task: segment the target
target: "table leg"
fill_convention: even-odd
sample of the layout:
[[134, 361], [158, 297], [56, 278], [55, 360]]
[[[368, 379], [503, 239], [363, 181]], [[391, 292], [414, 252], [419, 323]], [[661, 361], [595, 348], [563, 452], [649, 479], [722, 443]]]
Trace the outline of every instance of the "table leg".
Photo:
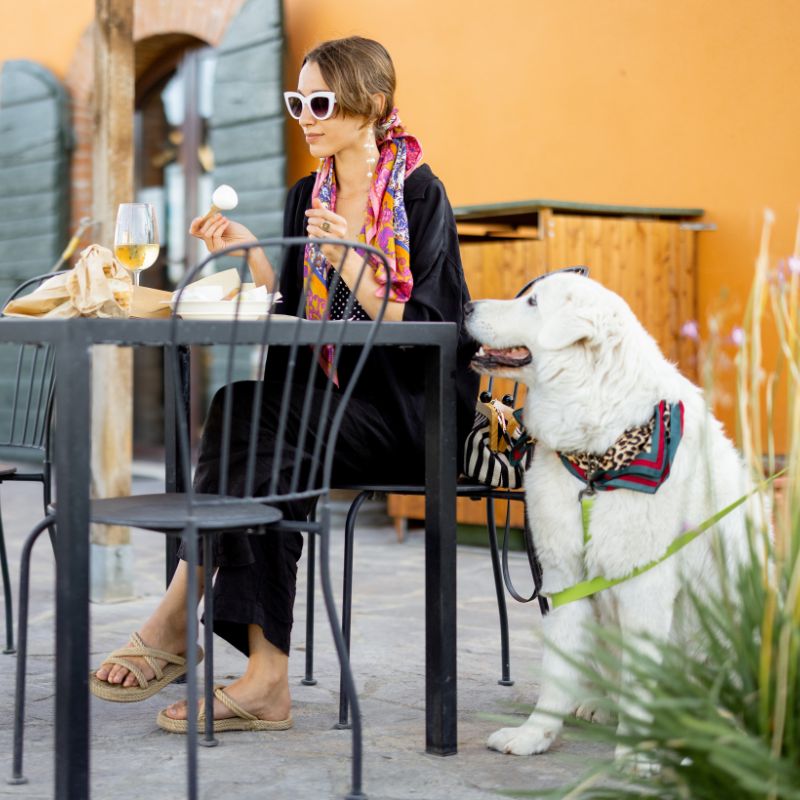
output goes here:
[[56, 698], [55, 721], [55, 797], [59, 800], [82, 800], [89, 797], [89, 702], [88, 683], [89, 661], [89, 491], [90, 481], [91, 367], [89, 343], [68, 328], [65, 339], [56, 343], [56, 422], [55, 426], [57, 535], [56, 580]]
[[[185, 473], [178, 448], [177, 421], [177, 411], [176, 400], [180, 397], [181, 406], [184, 410], [187, 427], [191, 432], [190, 403], [190, 348], [185, 345], [177, 346], [179, 388], [175, 386], [175, 370], [167, 348], [164, 353], [164, 398], [165, 464], [165, 491], [170, 492], [182, 492], [186, 489], [188, 477]], [[169, 585], [177, 566], [177, 553], [180, 539], [173, 536], [166, 536], [165, 553], [166, 585]]]
[[456, 346], [455, 332], [448, 343], [426, 349], [426, 417], [425, 421], [426, 453], [426, 520], [425, 541], [426, 563], [426, 752], [438, 755], [448, 755], [457, 753], [456, 593], [456, 523], [455, 519], [457, 467], [456, 458], [455, 380]]

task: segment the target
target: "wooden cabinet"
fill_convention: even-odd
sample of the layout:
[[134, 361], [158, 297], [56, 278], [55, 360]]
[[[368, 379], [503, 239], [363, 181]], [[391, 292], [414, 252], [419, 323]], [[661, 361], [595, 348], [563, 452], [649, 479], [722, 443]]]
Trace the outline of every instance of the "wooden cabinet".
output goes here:
[[[512, 297], [528, 280], [546, 272], [573, 265], [588, 265], [591, 277], [624, 297], [646, 329], [653, 335], [668, 359], [675, 361], [687, 377], [696, 377], [696, 354], [694, 342], [680, 335], [682, 323], [696, 318], [696, 288], [695, 251], [697, 231], [710, 227], [696, 222], [703, 213], [701, 209], [626, 207], [582, 204], [541, 200], [488, 206], [454, 208], [459, 231], [464, 272], [473, 299]], [[404, 519], [424, 519], [424, 498], [389, 496], [388, 511], [401, 529]], [[485, 524], [484, 504], [459, 499], [458, 521], [467, 524]], [[522, 504], [512, 504], [512, 525], [522, 526]]]

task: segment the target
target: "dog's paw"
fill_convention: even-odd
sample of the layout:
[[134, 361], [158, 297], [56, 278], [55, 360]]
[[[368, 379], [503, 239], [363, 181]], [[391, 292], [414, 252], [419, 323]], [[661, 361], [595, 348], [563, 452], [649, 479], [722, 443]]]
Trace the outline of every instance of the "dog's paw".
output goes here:
[[503, 753], [518, 755], [528, 755], [542, 753], [549, 749], [555, 739], [558, 732], [557, 729], [550, 729], [537, 725], [524, 725], [514, 728], [504, 728], [497, 731], [490, 736], [487, 742], [488, 747]]
[[641, 777], [653, 777], [659, 774], [661, 770], [660, 764], [655, 760], [646, 754], [634, 752], [632, 749], [624, 745], [618, 745], [615, 750], [615, 761], [618, 768], [623, 771]]
[[599, 706], [596, 702], [590, 700], [579, 705], [575, 711], [576, 718], [601, 725], [611, 725], [615, 720], [615, 715], [607, 708]]

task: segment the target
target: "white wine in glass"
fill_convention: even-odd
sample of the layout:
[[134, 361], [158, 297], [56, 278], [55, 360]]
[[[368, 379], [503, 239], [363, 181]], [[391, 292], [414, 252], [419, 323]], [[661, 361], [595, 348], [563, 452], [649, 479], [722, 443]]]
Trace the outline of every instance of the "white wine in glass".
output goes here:
[[115, 256], [120, 263], [134, 275], [134, 285], [139, 286], [140, 272], [155, 263], [160, 249], [156, 219], [153, 205], [145, 203], [127, 203], [119, 205], [115, 230]]

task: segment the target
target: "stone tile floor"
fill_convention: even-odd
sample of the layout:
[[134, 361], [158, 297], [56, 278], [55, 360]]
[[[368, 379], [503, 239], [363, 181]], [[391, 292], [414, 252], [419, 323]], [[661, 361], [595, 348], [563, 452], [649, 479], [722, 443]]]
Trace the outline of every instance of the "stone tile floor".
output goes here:
[[[442, 758], [424, 753], [424, 542], [421, 530], [412, 530], [406, 541], [398, 544], [389, 521], [371, 513], [357, 531], [352, 658], [363, 707], [365, 764], [364, 789], [372, 800], [399, 800], [408, 798], [474, 800], [497, 796], [498, 791], [561, 786], [581, 773], [590, 759], [609, 755], [602, 747], [573, 740], [561, 742], [545, 755], [523, 758], [500, 755], [485, 748], [485, 740], [502, 715], [523, 719], [537, 693], [539, 609], [510, 602], [512, 688], [498, 685], [500, 666], [497, 614], [488, 550], [458, 547], [458, 755]], [[344, 796], [349, 787], [349, 732], [333, 729], [338, 707], [338, 669], [319, 593], [317, 599], [316, 686], [304, 686], [306, 558], [301, 559], [290, 671], [296, 726], [288, 732], [223, 734], [221, 747], [199, 750], [201, 798], [303, 797], [311, 800]], [[185, 747], [183, 737], [162, 732], [155, 724], [157, 710], [182, 696], [183, 686], [172, 685], [148, 701], [120, 706], [91, 699], [91, 781], [93, 798], [124, 800], [160, 797], [178, 798], [185, 794]], [[32, 799], [53, 797], [53, 558], [45, 538], [34, 557], [27, 714], [26, 785], [9, 787], [14, 657], [0, 654], [0, 690], [5, 708], [0, 720], [0, 797]], [[92, 664], [125, 641], [157, 603], [163, 580], [163, 539], [157, 534], [134, 532], [137, 597], [130, 602], [92, 606]], [[32, 484], [5, 484], [2, 489], [3, 518], [12, 570], [16, 574], [21, 542], [39, 513], [39, 487]], [[215, 681], [224, 683], [241, 673], [244, 657], [217, 638], [215, 650]], [[151, 470], [134, 481], [134, 493], [160, 490]], [[521, 584], [525, 578], [524, 557], [514, 553], [512, 567]], [[340, 574], [341, 544], [336, 540], [332, 558], [336, 575]]]

